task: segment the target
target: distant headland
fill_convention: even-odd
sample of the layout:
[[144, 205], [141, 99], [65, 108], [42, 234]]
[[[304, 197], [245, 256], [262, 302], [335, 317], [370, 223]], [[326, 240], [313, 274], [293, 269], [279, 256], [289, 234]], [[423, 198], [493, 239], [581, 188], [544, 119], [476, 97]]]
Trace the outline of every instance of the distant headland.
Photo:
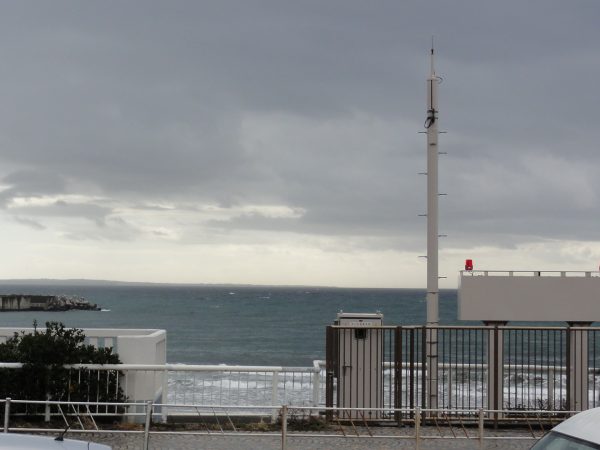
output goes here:
[[80, 310], [91, 310], [100, 311], [98, 305], [89, 302], [82, 297], [71, 295], [39, 295], [17, 294], [9, 294], [5, 295], [0, 295], [0, 312], [11, 311], [57, 311]]

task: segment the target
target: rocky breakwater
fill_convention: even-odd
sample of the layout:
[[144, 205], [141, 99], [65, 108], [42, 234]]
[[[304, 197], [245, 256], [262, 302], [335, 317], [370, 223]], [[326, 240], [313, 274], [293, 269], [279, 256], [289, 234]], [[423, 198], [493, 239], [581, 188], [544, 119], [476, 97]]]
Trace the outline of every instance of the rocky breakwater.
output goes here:
[[0, 311], [56, 311], [79, 310], [100, 310], [100, 308], [96, 303], [91, 303], [82, 297], [74, 295], [38, 295], [16, 294], [9, 294], [7, 295], [0, 295]]
[[51, 311], [79, 310], [93, 310], [98, 311], [101, 309], [96, 303], [91, 303], [84, 298], [79, 296], [67, 296], [62, 295], [58, 296], [54, 296], [47, 304], [46, 310]]

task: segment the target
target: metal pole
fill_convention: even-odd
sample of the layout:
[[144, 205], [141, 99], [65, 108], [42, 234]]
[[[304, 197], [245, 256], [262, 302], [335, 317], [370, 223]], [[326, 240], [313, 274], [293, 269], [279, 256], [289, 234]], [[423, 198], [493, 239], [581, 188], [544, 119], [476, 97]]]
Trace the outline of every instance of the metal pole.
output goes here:
[[162, 416], [162, 422], [166, 424], [168, 420], [167, 409], [163, 404], [168, 403], [168, 372], [166, 368], [162, 372], [162, 392], [160, 401], [163, 405], [161, 408]]
[[286, 450], [287, 446], [287, 423], [288, 407], [287, 405], [283, 405], [281, 409], [281, 437], [282, 439], [281, 444], [281, 448], [282, 450]]
[[[272, 406], [277, 404], [278, 390], [279, 376], [279, 372], [275, 370], [272, 374], [272, 383], [271, 402]], [[277, 408], [272, 409], [272, 423], [276, 422], [278, 412]]]
[[479, 441], [479, 449], [483, 450], [484, 448], [484, 412], [483, 408], [480, 408], [478, 412], [478, 425], [479, 437], [478, 435]]
[[415, 419], [415, 446], [416, 450], [420, 450], [420, 434], [421, 412], [421, 408], [416, 406], [414, 415]]
[[[50, 404], [48, 403], [45, 404], [45, 409], [44, 420], [46, 423], [50, 422], [51, 416], [51, 411]], [[50, 394], [47, 394], [46, 397], [47, 400], [50, 400], [51, 398]]]
[[[432, 45], [430, 75], [427, 81], [427, 117], [425, 123], [427, 131], [427, 298], [427, 326], [432, 327], [439, 325], [439, 298], [438, 243], [439, 238], [438, 227], [438, 157], [439, 153], [438, 140], [438, 124], [437, 89], [439, 80], [435, 73], [434, 64], [434, 50]], [[437, 388], [438, 380], [438, 366], [437, 329], [432, 328], [427, 336], [427, 376], [429, 380], [428, 407], [435, 410], [438, 406]]]
[[9, 426], [10, 406], [11, 402], [11, 398], [7, 397], [5, 402], [4, 421], [4, 433], [8, 433]]
[[437, 325], [439, 321], [438, 304], [438, 283], [439, 279], [438, 266], [438, 199], [439, 195], [438, 188], [438, 123], [437, 92], [438, 78], [435, 73], [434, 66], [434, 51], [432, 47], [431, 52], [431, 64], [430, 75], [427, 81], [428, 92], [427, 97], [427, 116], [425, 124], [427, 136], [427, 325]]
[[[313, 374], [313, 386], [312, 401], [313, 405], [311, 406], [317, 407], [319, 406], [320, 388], [320, 367], [318, 367]], [[311, 413], [312, 415], [312, 410]]]
[[148, 450], [149, 448], [149, 434], [152, 412], [152, 401], [147, 401], [146, 404], [146, 415], [144, 433], [144, 439], [143, 450]]

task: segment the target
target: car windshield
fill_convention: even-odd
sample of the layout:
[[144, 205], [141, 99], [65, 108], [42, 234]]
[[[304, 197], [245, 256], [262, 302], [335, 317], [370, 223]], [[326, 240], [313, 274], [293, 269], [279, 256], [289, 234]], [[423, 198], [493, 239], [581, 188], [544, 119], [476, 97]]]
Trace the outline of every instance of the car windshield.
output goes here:
[[600, 445], [555, 432], [550, 432], [534, 445], [530, 450], [596, 450], [600, 449]]

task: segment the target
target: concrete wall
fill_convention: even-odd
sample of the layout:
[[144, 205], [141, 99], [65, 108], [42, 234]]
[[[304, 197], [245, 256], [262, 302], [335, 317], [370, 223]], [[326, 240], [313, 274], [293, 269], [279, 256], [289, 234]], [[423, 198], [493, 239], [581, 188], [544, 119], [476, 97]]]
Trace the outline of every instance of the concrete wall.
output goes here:
[[564, 272], [547, 276], [539, 272], [535, 272], [500, 275], [483, 273], [483, 274], [463, 272], [460, 279], [458, 302], [458, 319], [463, 320], [492, 321], [563, 321], [583, 322], [600, 321], [600, 277], [594, 276], [589, 272], [580, 276], [569, 276]]
[[[118, 354], [123, 364], [166, 365], [166, 331], [154, 329], [83, 329], [88, 344], [101, 348], [110, 347]], [[157, 401], [166, 401], [166, 371], [128, 371], [122, 382], [122, 386], [129, 400], [133, 402], [143, 402], [148, 400]], [[0, 342], [4, 342], [9, 338], [22, 331], [33, 333], [33, 328], [0, 328]]]
[[[101, 348], [113, 348], [115, 352], [119, 354], [121, 361], [125, 364], [166, 364], [166, 331], [154, 329], [99, 329], [83, 329], [86, 339], [86, 343]], [[0, 328], [0, 342], [4, 342], [9, 338], [13, 336], [15, 332], [19, 333], [23, 331], [27, 333], [33, 333], [33, 328]]]
[[26, 296], [2, 296], [0, 299], [0, 310], [10, 311], [25, 310], [30, 309], [30, 298]]

